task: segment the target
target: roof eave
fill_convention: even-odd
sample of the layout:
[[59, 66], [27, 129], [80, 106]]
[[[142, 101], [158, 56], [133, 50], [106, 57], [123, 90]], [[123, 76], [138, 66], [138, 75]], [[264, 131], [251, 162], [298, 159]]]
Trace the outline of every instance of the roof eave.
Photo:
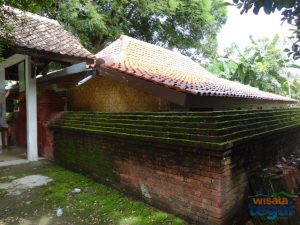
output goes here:
[[9, 48], [15, 53], [27, 55], [38, 58], [45, 59], [49, 61], [52, 61], [66, 63], [74, 64], [82, 62], [86, 62], [90, 64], [94, 62], [93, 55], [89, 56], [91, 57], [78, 56], [63, 54], [46, 51], [44, 50], [40, 50], [33, 48], [22, 47], [17, 45], [11, 45]]

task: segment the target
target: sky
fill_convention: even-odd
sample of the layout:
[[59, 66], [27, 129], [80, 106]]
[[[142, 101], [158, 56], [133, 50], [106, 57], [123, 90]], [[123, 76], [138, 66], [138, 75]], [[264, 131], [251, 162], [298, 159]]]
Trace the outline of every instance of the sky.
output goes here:
[[252, 35], [256, 39], [267, 37], [272, 38], [277, 32], [282, 38], [282, 39], [286, 38], [293, 33], [289, 30], [293, 27], [286, 23], [282, 25], [280, 20], [282, 16], [281, 16], [280, 12], [276, 12], [270, 15], [265, 14], [263, 10], [260, 11], [258, 15], [253, 14], [251, 10], [246, 14], [240, 15], [240, 10], [235, 7], [229, 6], [228, 9], [228, 18], [226, 24], [222, 28], [218, 36], [219, 50], [218, 48], [219, 53], [222, 53], [224, 48], [229, 47], [232, 42], [236, 42], [242, 49], [248, 44], [250, 43], [249, 36]]

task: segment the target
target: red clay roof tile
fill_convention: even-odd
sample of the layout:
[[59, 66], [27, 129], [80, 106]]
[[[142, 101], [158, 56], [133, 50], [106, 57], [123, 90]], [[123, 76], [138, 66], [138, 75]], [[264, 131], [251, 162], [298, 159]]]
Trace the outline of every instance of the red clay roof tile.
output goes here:
[[[92, 58], [93, 56], [88, 50], [83, 47], [80, 43], [72, 34], [67, 31], [56, 21], [51, 19], [27, 12], [24, 12], [18, 9], [12, 7], [6, 6], [1, 6], [11, 15], [7, 17], [7, 22], [12, 28], [12, 37], [14, 37], [14, 45], [20, 47], [35, 50], [58, 54], [68, 56], [82, 58]], [[0, 36], [3, 36], [3, 34], [0, 30]]]
[[123, 35], [120, 38], [98, 53], [96, 54], [96, 58], [103, 58], [105, 62], [105, 67], [112, 69], [170, 88], [174, 88], [178, 91], [189, 93], [194, 95], [207, 96], [216, 96], [233, 97], [246, 98], [290, 102], [296, 102], [296, 100], [271, 93], [260, 91], [259, 89], [217, 77], [206, 70], [197, 63], [187, 57], [175, 52]]

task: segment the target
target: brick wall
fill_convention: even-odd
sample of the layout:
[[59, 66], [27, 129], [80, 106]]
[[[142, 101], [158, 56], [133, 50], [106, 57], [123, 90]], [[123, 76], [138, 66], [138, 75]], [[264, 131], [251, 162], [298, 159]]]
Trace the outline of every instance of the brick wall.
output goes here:
[[130, 194], [140, 198], [154, 206], [175, 214], [191, 222], [199, 224], [230, 224], [240, 219], [246, 219], [247, 214], [243, 214], [246, 206], [246, 199], [248, 195], [248, 171], [259, 164], [266, 165], [274, 162], [284, 154], [298, 149], [300, 142], [300, 134], [298, 130], [278, 136], [273, 136], [241, 145], [223, 152], [208, 151], [201, 149], [135, 141], [110, 138], [73, 131], [60, 130], [55, 133], [55, 157], [59, 162], [68, 167], [88, 174], [101, 181]]
[[[48, 128], [48, 124], [53, 121], [58, 117], [57, 114], [61, 115], [61, 113], [64, 109], [64, 100], [52, 90], [45, 90], [37, 97], [37, 119], [38, 141], [38, 151], [39, 155], [48, 159], [53, 159], [53, 137], [52, 132]], [[22, 148], [26, 149], [27, 145], [27, 133], [26, 126], [27, 128], [26, 115], [26, 99], [24, 95], [19, 104], [20, 111], [16, 113], [16, 119], [10, 124], [9, 124], [11, 135], [16, 137], [16, 143], [12, 143]]]
[[219, 225], [226, 212], [221, 210], [222, 199], [221, 192], [221, 180], [223, 172], [223, 164], [221, 155], [212, 155], [207, 152], [195, 152], [195, 149], [187, 148], [170, 147], [159, 144], [132, 142], [110, 139], [70, 132], [60, 132], [55, 135], [55, 142], [56, 148], [55, 155], [59, 162], [66, 166], [89, 174], [102, 181], [122, 190], [144, 199], [144, 200], [153, 205], [193, 221], [200, 221], [207, 224], [215, 223]]
[[[250, 191], [252, 196], [257, 190], [249, 190], [249, 179], [252, 173], [259, 168], [261, 169], [273, 166], [279, 162], [282, 157], [290, 154], [300, 152], [300, 130], [299, 129], [292, 129], [283, 133], [279, 133], [254, 141], [245, 143], [242, 145], [237, 146], [232, 149], [228, 153], [224, 155], [224, 165], [225, 163], [224, 171], [226, 171], [222, 180], [222, 196], [224, 196], [222, 203], [223, 203], [222, 207], [235, 209], [239, 207], [240, 217], [244, 219], [248, 218], [246, 199]], [[279, 191], [291, 191], [283, 189]]]
[[53, 143], [53, 137], [52, 132], [48, 129], [48, 125], [56, 116], [60, 112], [64, 110], [65, 103], [63, 99], [52, 90], [45, 90], [42, 94], [38, 96], [37, 103], [37, 118], [38, 140], [38, 145], [39, 155], [40, 155], [48, 159], [53, 159], [53, 152], [54, 148]]

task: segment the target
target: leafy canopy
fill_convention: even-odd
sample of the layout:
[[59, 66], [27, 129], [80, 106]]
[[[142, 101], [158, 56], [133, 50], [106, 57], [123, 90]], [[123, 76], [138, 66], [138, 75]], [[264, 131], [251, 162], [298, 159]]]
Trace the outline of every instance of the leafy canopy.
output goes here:
[[[288, 77], [285, 70], [288, 67], [293, 66], [290, 60], [279, 47], [279, 36], [277, 35], [271, 40], [266, 39], [255, 40], [251, 37], [251, 45], [241, 51], [235, 43], [231, 48], [227, 49], [226, 56], [222, 58], [217, 58], [210, 64], [206, 66], [210, 71], [219, 76], [230, 80], [237, 81], [244, 84], [259, 88], [261, 90], [287, 95], [288, 93]], [[299, 86], [296, 81], [291, 84], [297, 86]], [[298, 93], [294, 92], [298, 96]]]
[[58, 20], [64, 24], [70, 31], [79, 37], [84, 46], [94, 52], [101, 50], [109, 43], [115, 40], [122, 34], [124, 34], [155, 44], [172, 49], [177, 49], [186, 55], [195, 56], [199, 55], [211, 57], [215, 55], [217, 47], [216, 35], [222, 25], [226, 20], [226, 7], [223, 0], [100, 0], [58, 0], [55, 5], [50, 5], [44, 10], [50, 17]]
[[237, 7], [241, 9], [241, 13], [248, 12], [251, 8], [255, 14], [258, 14], [261, 8], [263, 8], [266, 14], [271, 14], [277, 10], [282, 11], [282, 17], [283, 15], [282, 21], [285, 21], [292, 25], [296, 27], [294, 34], [295, 41], [288, 55], [292, 55], [295, 60], [300, 58], [300, 17], [299, 19], [300, 11], [300, 0], [233, 0]]

